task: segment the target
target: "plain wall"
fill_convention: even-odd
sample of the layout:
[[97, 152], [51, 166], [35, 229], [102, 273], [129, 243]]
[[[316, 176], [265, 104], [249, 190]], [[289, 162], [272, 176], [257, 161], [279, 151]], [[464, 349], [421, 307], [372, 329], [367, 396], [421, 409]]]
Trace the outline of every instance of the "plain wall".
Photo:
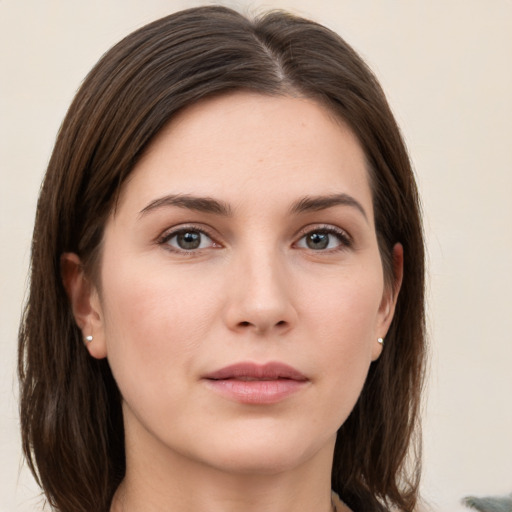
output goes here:
[[[494, 494], [512, 492], [512, 51], [512, 2], [508, 0], [351, 1], [335, 0], [301, 0], [245, 1], [223, 2], [248, 13], [278, 7], [311, 17], [335, 29], [365, 57], [380, 79], [409, 146], [423, 198], [429, 257], [429, 322], [432, 358], [424, 420], [425, 447], [423, 495], [434, 511], [463, 511], [457, 501], [466, 494]], [[81, 80], [105, 50], [135, 28], [171, 12], [207, 2], [167, 0], [89, 0], [0, 0], [0, 278], [0, 512], [38, 510], [37, 488], [22, 463], [18, 429], [15, 367], [17, 326], [27, 283], [31, 233], [38, 190], [60, 122]]]

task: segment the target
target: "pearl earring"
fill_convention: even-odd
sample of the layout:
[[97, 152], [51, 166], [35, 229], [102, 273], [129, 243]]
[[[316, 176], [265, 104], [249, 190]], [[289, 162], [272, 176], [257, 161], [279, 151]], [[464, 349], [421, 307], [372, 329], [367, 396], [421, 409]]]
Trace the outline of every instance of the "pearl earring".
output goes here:
[[383, 338], [378, 338], [378, 340], [377, 340], [379, 344], [383, 345], [384, 341]]
[[91, 335], [89, 335], [85, 337], [85, 341], [88, 343], [91, 343], [93, 340], [93, 336]]

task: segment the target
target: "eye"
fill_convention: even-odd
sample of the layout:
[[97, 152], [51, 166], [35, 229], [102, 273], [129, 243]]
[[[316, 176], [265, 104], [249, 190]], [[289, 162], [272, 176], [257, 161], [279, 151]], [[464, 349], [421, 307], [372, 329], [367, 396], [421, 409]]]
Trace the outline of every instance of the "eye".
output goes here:
[[160, 241], [161, 244], [168, 246], [172, 250], [179, 252], [189, 252], [214, 247], [219, 247], [206, 233], [198, 229], [192, 228], [184, 228], [182, 229], [165, 234]]
[[327, 227], [323, 228], [310, 230], [300, 238], [296, 245], [297, 247], [317, 251], [327, 251], [331, 250], [342, 249], [351, 245], [351, 240], [347, 233], [340, 229], [332, 227]]

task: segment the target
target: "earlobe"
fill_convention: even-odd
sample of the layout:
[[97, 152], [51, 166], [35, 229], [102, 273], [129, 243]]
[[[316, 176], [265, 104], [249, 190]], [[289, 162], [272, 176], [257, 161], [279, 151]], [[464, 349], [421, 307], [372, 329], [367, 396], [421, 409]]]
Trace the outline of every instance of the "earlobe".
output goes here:
[[82, 336], [87, 349], [92, 356], [98, 359], [106, 357], [106, 348], [100, 300], [96, 288], [86, 276], [79, 256], [74, 253], [63, 253], [60, 260], [61, 278], [70, 303], [75, 321], [82, 332]]
[[380, 355], [383, 349], [384, 340], [393, 318], [400, 289], [402, 284], [403, 276], [403, 246], [398, 242], [393, 248], [393, 282], [387, 285], [385, 288], [379, 310], [379, 320], [377, 328], [376, 339], [372, 353], [372, 360], [375, 361]]

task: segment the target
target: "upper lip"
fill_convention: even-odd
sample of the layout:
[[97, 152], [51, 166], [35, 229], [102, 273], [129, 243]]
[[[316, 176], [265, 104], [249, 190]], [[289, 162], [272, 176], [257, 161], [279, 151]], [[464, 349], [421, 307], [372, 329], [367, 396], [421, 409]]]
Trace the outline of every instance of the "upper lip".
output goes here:
[[286, 364], [278, 362], [271, 362], [264, 364], [259, 364], [251, 362], [240, 362], [222, 368], [207, 374], [203, 378], [212, 380], [235, 379], [268, 380], [287, 379], [299, 381], [304, 381], [309, 380], [300, 371]]

